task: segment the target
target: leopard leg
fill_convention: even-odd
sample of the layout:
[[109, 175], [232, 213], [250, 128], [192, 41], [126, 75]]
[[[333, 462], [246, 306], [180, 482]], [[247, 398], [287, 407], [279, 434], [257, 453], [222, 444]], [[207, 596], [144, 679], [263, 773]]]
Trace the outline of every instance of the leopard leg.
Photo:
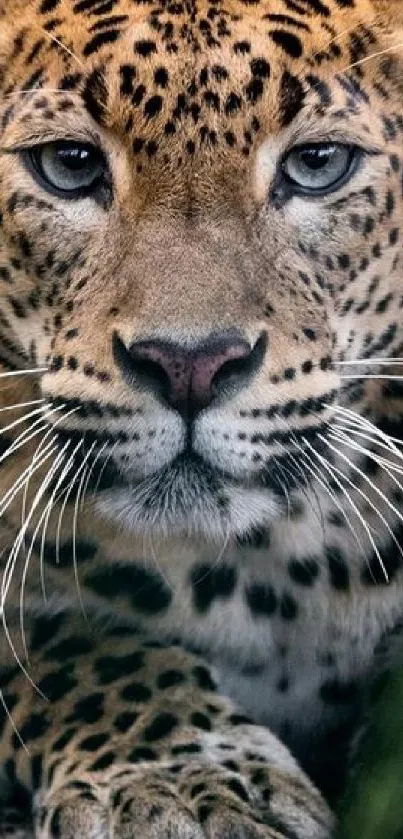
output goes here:
[[138, 836], [161, 839], [325, 839], [331, 834], [332, 818], [321, 797], [287, 751], [269, 731], [244, 718], [231, 702], [218, 694], [210, 672], [202, 660], [176, 647], [165, 648], [146, 643], [134, 635], [120, 637], [113, 632], [99, 639], [90, 638], [66, 620], [52, 638], [47, 638], [33, 658], [30, 672], [35, 676], [36, 690], [17, 669], [8, 675], [4, 697], [12, 706], [12, 721], [5, 719], [0, 753], [5, 771], [32, 794], [33, 839], [133, 839]]

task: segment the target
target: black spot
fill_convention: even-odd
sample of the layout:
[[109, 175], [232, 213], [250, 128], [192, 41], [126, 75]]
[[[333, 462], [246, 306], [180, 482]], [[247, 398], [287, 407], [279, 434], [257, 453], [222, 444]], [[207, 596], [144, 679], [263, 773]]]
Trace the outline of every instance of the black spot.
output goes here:
[[126, 701], [142, 703], [150, 701], [152, 697], [152, 693], [151, 689], [147, 686], [139, 682], [132, 682], [123, 688], [120, 695], [123, 700]]
[[303, 52], [302, 42], [297, 36], [290, 32], [283, 30], [275, 30], [270, 33], [270, 36], [274, 42], [284, 50], [284, 52], [293, 58], [300, 58]]
[[340, 550], [334, 546], [326, 549], [326, 557], [329, 570], [330, 582], [333, 588], [340, 591], [347, 591], [349, 588], [349, 571], [345, 560]]
[[122, 733], [126, 733], [134, 724], [138, 718], [138, 714], [134, 712], [126, 711], [127, 712], [122, 712], [115, 717], [114, 722], [114, 726], [118, 731]]
[[135, 610], [145, 614], [156, 614], [168, 608], [172, 598], [172, 593], [162, 578], [155, 572], [146, 570], [139, 565], [133, 564], [111, 568], [107, 566], [101, 567], [87, 576], [85, 581], [89, 588], [101, 596], [110, 599], [120, 596], [127, 597]]
[[108, 751], [98, 758], [94, 763], [89, 766], [89, 771], [100, 771], [110, 767], [113, 763], [115, 759], [115, 755], [113, 751]]
[[193, 712], [190, 718], [190, 723], [196, 727], [202, 730], [207, 731], [211, 731], [212, 727], [211, 721], [210, 721], [209, 717], [201, 712]]
[[91, 542], [83, 540], [77, 540], [75, 546], [75, 555], [74, 551], [73, 541], [62, 542], [58, 547], [58, 552], [56, 549], [56, 543], [45, 542], [43, 554], [45, 561], [49, 564], [57, 565], [57, 567], [66, 567], [73, 566], [74, 555], [78, 564], [91, 560], [95, 555], [97, 551], [97, 545]]
[[103, 714], [104, 710], [103, 706], [104, 702], [104, 694], [99, 692], [97, 693], [93, 693], [78, 701], [76, 703], [71, 714], [66, 718], [66, 722], [90, 723], [94, 723], [100, 720]]
[[167, 86], [169, 78], [167, 70], [163, 66], [154, 71], [154, 80], [156, 85], [163, 88]]
[[77, 728], [72, 727], [65, 730], [61, 736], [53, 743], [52, 750], [55, 752], [63, 751], [65, 748], [71, 741], [77, 732]]
[[190, 577], [193, 590], [193, 600], [195, 607], [199, 613], [203, 613], [207, 612], [216, 598], [225, 599], [230, 597], [233, 593], [236, 585], [237, 577], [236, 571], [233, 567], [223, 565], [215, 567], [205, 564], [195, 566], [192, 570]]
[[97, 52], [100, 48], [106, 44], [113, 43], [118, 39], [120, 35], [120, 31], [115, 29], [111, 29], [103, 32], [98, 33], [89, 41], [88, 41], [83, 50], [83, 54], [87, 57]]
[[184, 674], [178, 670], [171, 669], [163, 672], [160, 674], [157, 680], [157, 684], [158, 688], [162, 689], [166, 689], [175, 686], [184, 682], [185, 678]]
[[280, 603], [280, 615], [284, 620], [291, 621], [295, 619], [297, 615], [298, 611], [297, 603], [292, 596], [286, 593], [282, 597]]
[[202, 749], [200, 745], [196, 743], [186, 743], [171, 747], [171, 755], [175, 756], [200, 753]]
[[280, 88], [280, 117], [282, 126], [287, 127], [300, 111], [304, 102], [304, 89], [300, 80], [288, 71], [285, 71], [282, 76]]
[[45, 734], [49, 726], [49, 722], [45, 713], [33, 713], [19, 728], [19, 738], [14, 732], [12, 739], [13, 748], [17, 749], [21, 748], [21, 741], [26, 744], [33, 740], [37, 740]]
[[92, 752], [96, 751], [107, 743], [110, 737], [109, 733], [96, 733], [98, 734], [91, 735], [83, 739], [79, 744], [79, 748], [85, 751]]
[[66, 659], [73, 658], [75, 659], [80, 656], [88, 653], [92, 650], [93, 646], [90, 640], [81, 636], [74, 636], [69, 638], [64, 639], [47, 650], [45, 656], [45, 660], [55, 660], [61, 662], [66, 661]]
[[101, 69], [97, 68], [87, 78], [82, 92], [82, 96], [85, 107], [93, 119], [98, 123], [102, 124], [105, 117], [108, 98], [108, 93], [105, 81], [104, 75]]
[[134, 43], [134, 51], [139, 55], [143, 57], [147, 57], [151, 55], [157, 51], [156, 45], [153, 41], [149, 40], [140, 40]]
[[267, 528], [258, 528], [256, 527], [244, 535], [237, 537], [237, 543], [243, 547], [248, 547], [256, 549], [264, 548], [268, 549], [270, 546], [270, 530]]
[[227, 115], [231, 115], [237, 112], [242, 106], [242, 102], [239, 96], [235, 92], [231, 92], [228, 96], [226, 100], [225, 107], [225, 112]]
[[269, 585], [255, 583], [246, 588], [245, 594], [248, 605], [254, 615], [270, 617], [275, 612], [277, 605], [277, 598], [274, 589]]
[[141, 651], [136, 651], [133, 653], [121, 656], [104, 656], [97, 659], [94, 664], [94, 668], [100, 684], [104, 685], [131, 675], [139, 671], [144, 665], [144, 653]]
[[153, 118], [159, 114], [162, 108], [163, 101], [162, 97], [158, 95], [155, 95], [149, 98], [145, 104], [144, 108], [144, 112], [145, 116], [149, 119]]
[[261, 98], [263, 94], [264, 88], [261, 78], [255, 77], [246, 85], [245, 90], [246, 96], [248, 100], [253, 103], [257, 102]]
[[147, 742], [153, 742], [169, 736], [178, 724], [178, 718], [169, 712], [161, 712], [160, 714], [156, 715], [150, 724], [145, 729], [143, 733], [143, 739]]
[[262, 78], [270, 78], [271, 71], [270, 64], [263, 58], [254, 58], [251, 62], [250, 66], [253, 75], [258, 76]]
[[239, 798], [244, 801], [249, 801], [249, 797], [245, 789], [239, 780], [235, 778], [231, 778], [230, 780], [225, 783], [226, 787], [234, 793]]
[[38, 684], [38, 688], [46, 697], [51, 703], [59, 700], [76, 687], [78, 683], [76, 678], [72, 674], [72, 665], [68, 664], [56, 671], [48, 674], [41, 679]]
[[34, 621], [30, 645], [31, 652], [36, 652], [48, 642], [54, 638], [65, 621], [65, 616], [63, 614], [52, 616], [45, 616], [38, 618]]
[[315, 559], [307, 557], [301, 560], [292, 559], [288, 566], [288, 573], [293, 581], [300, 585], [307, 586], [312, 586], [319, 574], [319, 568], [318, 563]]
[[198, 665], [193, 668], [193, 674], [196, 680], [198, 685], [202, 690], [211, 691], [216, 691], [217, 689], [215, 682], [213, 680], [209, 671], [206, 667], [202, 665]]

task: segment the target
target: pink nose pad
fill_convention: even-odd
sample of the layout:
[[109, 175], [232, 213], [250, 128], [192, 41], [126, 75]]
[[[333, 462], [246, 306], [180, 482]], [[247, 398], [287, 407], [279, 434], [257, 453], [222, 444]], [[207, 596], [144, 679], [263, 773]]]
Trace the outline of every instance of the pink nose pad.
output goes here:
[[168, 387], [166, 397], [170, 405], [181, 412], [196, 413], [211, 404], [215, 393], [215, 382], [221, 374], [230, 373], [230, 366], [227, 362], [241, 362], [249, 358], [252, 349], [246, 341], [223, 338], [206, 344], [199, 350], [187, 352], [174, 344], [156, 341], [147, 341], [132, 345], [130, 349], [130, 355], [133, 363], [147, 362], [149, 376], [153, 368], [156, 377], [164, 376]]

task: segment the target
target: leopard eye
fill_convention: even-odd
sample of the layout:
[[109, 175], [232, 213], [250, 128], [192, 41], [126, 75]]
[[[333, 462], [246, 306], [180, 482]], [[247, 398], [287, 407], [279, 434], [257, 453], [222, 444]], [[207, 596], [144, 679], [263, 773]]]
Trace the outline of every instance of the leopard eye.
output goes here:
[[354, 164], [358, 160], [359, 152], [358, 148], [354, 146], [335, 143], [323, 143], [300, 146], [296, 147], [289, 152], [283, 160], [282, 167], [283, 174], [290, 185], [295, 187], [297, 192], [307, 194], [325, 194], [338, 188], [350, 177], [354, 170]]
[[101, 152], [94, 145], [69, 141], [58, 141], [44, 144], [33, 148], [28, 151], [29, 161], [44, 187], [62, 197], [82, 197], [89, 196], [99, 184], [106, 170], [106, 162]]

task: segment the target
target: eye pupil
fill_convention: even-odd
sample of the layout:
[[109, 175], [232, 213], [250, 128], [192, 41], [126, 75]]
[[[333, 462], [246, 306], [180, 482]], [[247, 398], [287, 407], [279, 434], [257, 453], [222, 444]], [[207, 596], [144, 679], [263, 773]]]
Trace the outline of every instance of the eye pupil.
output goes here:
[[315, 170], [319, 170], [327, 165], [330, 161], [331, 153], [328, 149], [306, 149], [301, 152], [301, 160], [304, 165], [310, 169]]
[[88, 164], [90, 157], [90, 151], [84, 148], [61, 148], [57, 150], [57, 155], [62, 165], [73, 171], [78, 171]]

